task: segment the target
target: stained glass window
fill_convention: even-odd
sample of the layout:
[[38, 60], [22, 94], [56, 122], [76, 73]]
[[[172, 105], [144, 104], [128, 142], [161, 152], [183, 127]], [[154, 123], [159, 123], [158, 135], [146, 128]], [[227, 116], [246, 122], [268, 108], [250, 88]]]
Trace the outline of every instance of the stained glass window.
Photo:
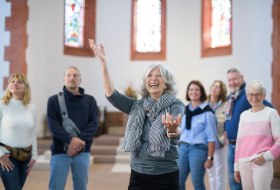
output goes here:
[[132, 0], [132, 6], [133, 10], [132, 19], [132, 26], [131, 55], [131, 60], [161, 60], [165, 59], [165, 39], [166, 33], [165, 35], [166, 11], [166, 0]]
[[231, 18], [231, 5], [229, 0], [212, 0], [212, 21], [211, 36], [212, 38], [211, 47], [226, 46], [230, 44], [231, 42], [230, 34]]
[[95, 39], [95, 30], [96, 0], [64, 0], [64, 43], [64, 54], [70, 55], [81, 56], [93, 56], [93, 53], [89, 45], [88, 40], [90, 38]]
[[232, 9], [231, 0], [202, 0], [202, 52], [201, 50], [202, 57], [214, 56], [225, 55], [230, 55], [232, 51], [232, 13], [231, 15]]
[[139, 52], [159, 52], [161, 48], [161, 42], [160, 44], [161, 38], [161, 8], [160, 4], [161, 4], [160, 0], [138, 0], [137, 3], [137, 8], [136, 12], [137, 16], [136, 43], [136, 50]]
[[84, 35], [83, 37], [84, 23], [84, 10], [85, 4], [84, 0], [66, 0], [65, 3], [65, 33], [64, 38], [65, 36], [65, 44], [66, 46], [75, 47], [82, 47], [84, 39], [83, 41]]

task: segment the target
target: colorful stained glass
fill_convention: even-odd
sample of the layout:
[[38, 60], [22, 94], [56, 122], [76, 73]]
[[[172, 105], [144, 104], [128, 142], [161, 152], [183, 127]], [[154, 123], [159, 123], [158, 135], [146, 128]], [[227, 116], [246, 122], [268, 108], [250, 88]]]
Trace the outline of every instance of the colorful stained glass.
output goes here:
[[65, 0], [65, 18], [64, 39], [64, 43], [66, 46], [75, 47], [83, 47], [84, 39], [84, 16], [85, 0]]
[[212, 48], [226, 46], [231, 44], [231, 4], [230, 0], [212, 0], [212, 18], [211, 37], [212, 37], [211, 46]]
[[136, 14], [137, 22], [136, 20], [137, 25], [136, 30], [136, 51], [139, 52], [143, 53], [150, 52], [160, 52], [161, 50], [161, 1], [159, 0], [138, 0], [137, 3]]

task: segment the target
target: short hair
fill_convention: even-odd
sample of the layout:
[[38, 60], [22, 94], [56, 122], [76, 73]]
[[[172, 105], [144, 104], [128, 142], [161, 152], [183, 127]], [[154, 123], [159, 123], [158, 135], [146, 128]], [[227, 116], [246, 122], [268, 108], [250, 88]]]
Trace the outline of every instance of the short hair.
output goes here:
[[[220, 101], [222, 102], [226, 102], [227, 92], [226, 84], [222, 81], [220, 80], [216, 80], [212, 83], [211, 88], [217, 81], [220, 85], [220, 95], [218, 101], [222, 100]], [[210, 93], [208, 96], [208, 100], [210, 100]]]
[[146, 97], [150, 95], [146, 89], [146, 80], [148, 76], [152, 70], [158, 67], [160, 71], [162, 77], [165, 83], [166, 87], [166, 88], [165, 92], [169, 92], [173, 94], [176, 94], [177, 92], [177, 84], [174, 77], [173, 73], [165, 66], [163, 64], [157, 63], [153, 63], [155, 64], [150, 64], [145, 67], [144, 70], [142, 77], [142, 82], [140, 90], [140, 95], [141, 93], [142, 97]]
[[74, 69], [78, 71], [80, 79], [81, 77], [81, 72], [80, 71], [77, 67], [73, 66], [70, 66], [65, 70], [64, 75], [65, 76], [67, 70], [70, 69]]
[[200, 99], [201, 102], [203, 102], [207, 100], [207, 97], [205, 89], [201, 82], [198, 80], [193, 80], [188, 84], [186, 92], [186, 100], [189, 101], [190, 101], [190, 98], [188, 94], [189, 89], [192, 84], [199, 86], [201, 94]]
[[233, 68], [228, 69], [227, 74], [230, 73], [240, 73], [238, 74], [242, 75], [241, 71], [239, 71], [241, 70], [235, 67], [231, 67]]
[[260, 91], [262, 91], [260, 92], [264, 95], [266, 95], [266, 90], [264, 85], [261, 81], [255, 80], [252, 81], [247, 84], [245, 90], [247, 94], [250, 88], [254, 88]]
[[12, 97], [12, 95], [9, 90], [9, 86], [10, 82], [14, 79], [20, 80], [24, 82], [25, 86], [24, 94], [23, 99], [22, 101], [24, 105], [26, 105], [30, 103], [31, 97], [31, 90], [30, 85], [27, 78], [24, 74], [20, 73], [14, 73], [9, 77], [8, 84], [5, 91], [4, 95], [2, 99], [4, 104], [8, 104], [10, 100]]

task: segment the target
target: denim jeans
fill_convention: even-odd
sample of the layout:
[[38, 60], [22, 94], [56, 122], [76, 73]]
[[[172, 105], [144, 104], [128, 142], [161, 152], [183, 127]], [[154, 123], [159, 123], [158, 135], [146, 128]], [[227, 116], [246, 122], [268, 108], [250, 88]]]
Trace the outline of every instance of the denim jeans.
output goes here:
[[131, 170], [129, 186], [128, 185], [128, 190], [175, 190], [179, 190], [179, 174], [178, 170], [174, 172], [158, 175], [154, 175], [142, 174], [137, 172], [133, 170]]
[[75, 156], [71, 157], [70, 157], [66, 154], [58, 154], [51, 156], [50, 164], [51, 168], [50, 175], [49, 190], [63, 190], [65, 187], [66, 182], [67, 178], [70, 168], [71, 168], [72, 174], [73, 186], [74, 190], [86, 190], [87, 188], [88, 177], [89, 169], [89, 163], [90, 153], [86, 153], [82, 152]]
[[4, 185], [5, 189], [14, 190], [21, 190], [23, 187], [27, 177], [26, 172], [30, 159], [29, 159], [26, 161], [18, 161], [10, 156], [10, 160], [14, 166], [14, 168], [13, 169], [9, 171], [3, 170], [1, 166], [0, 165], [0, 170], [2, 181]]
[[234, 178], [234, 165], [235, 155], [235, 151], [236, 145], [230, 144], [229, 142], [228, 147], [228, 171], [229, 185], [231, 190], [242, 190], [242, 186], [241, 183], [237, 183]]
[[185, 190], [185, 182], [190, 172], [191, 174], [192, 182], [195, 190], [205, 190], [204, 177], [205, 173], [204, 164], [207, 158], [208, 153], [208, 149], [206, 145], [202, 144], [198, 144], [192, 145], [185, 143], [180, 143], [179, 148], [179, 182], [180, 190]]

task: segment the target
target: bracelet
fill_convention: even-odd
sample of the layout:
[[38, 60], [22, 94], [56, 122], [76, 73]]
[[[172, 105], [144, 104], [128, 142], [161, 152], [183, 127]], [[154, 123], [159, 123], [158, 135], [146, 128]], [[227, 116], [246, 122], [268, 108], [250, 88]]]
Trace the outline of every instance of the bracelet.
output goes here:
[[209, 156], [208, 155], [207, 160], [209, 160], [213, 161], [214, 157], [213, 156]]
[[177, 133], [175, 132], [169, 132], [170, 135], [175, 135]]
[[177, 134], [178, 130], [177, 128], [176, 132], [169, 132], [169, 131], [167, 132], [171, 135], [173, 135]]

